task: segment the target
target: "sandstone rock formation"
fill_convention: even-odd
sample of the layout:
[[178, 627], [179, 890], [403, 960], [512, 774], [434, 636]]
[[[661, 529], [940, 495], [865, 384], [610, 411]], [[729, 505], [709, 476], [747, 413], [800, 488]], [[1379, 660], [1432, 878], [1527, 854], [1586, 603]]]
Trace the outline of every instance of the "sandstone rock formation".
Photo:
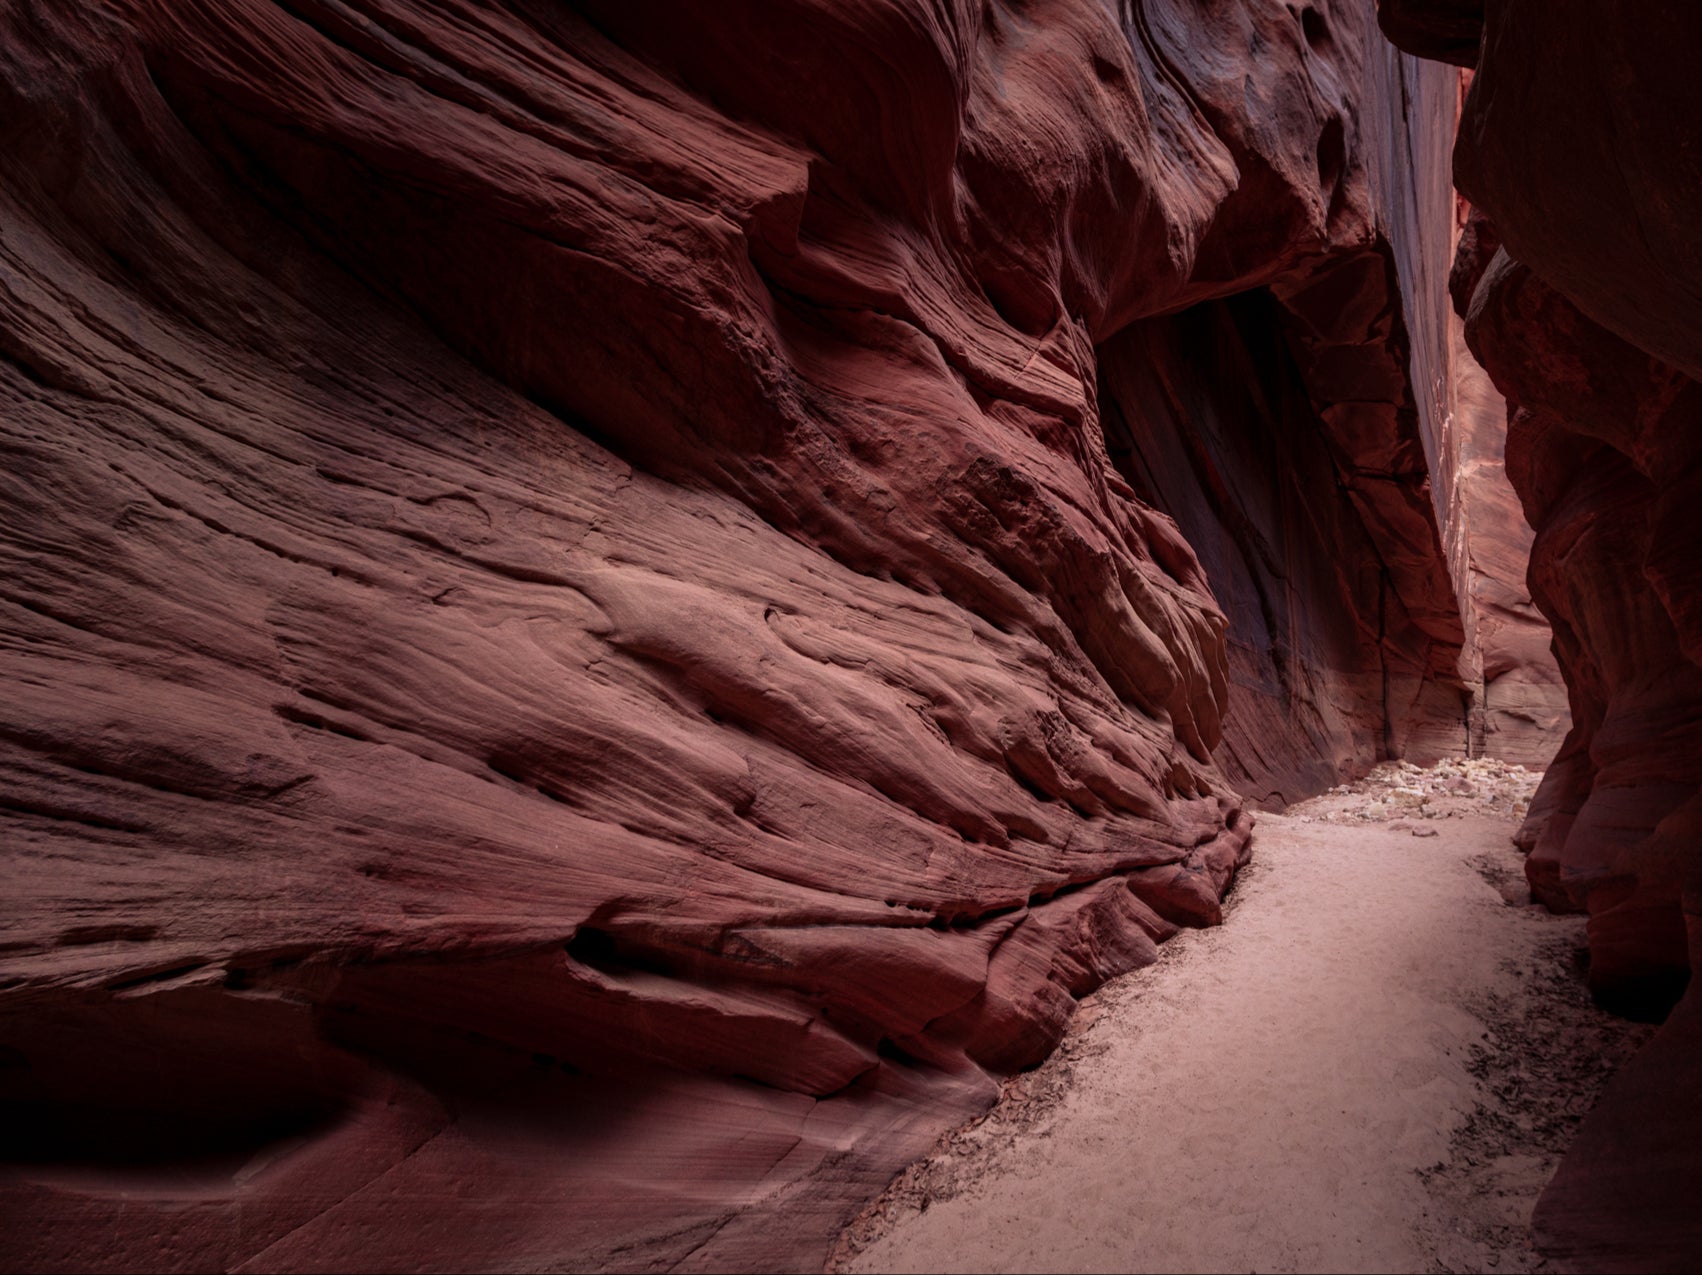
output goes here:
[[1702, 698], [1702, 615], [1696, 499], [1702, 431], [1702, 260], [1697, 256], [1694, 204], [1702, 110], [1693, 88], [1702, 22], [1688, 5], [1648, 5], [1632, 22], [1610, 5], [1589, 2], [1566, 11], [1522, 0], [1483, 6], [1473, 36], [1461, 35], [1462, 4], [1417, 2], [1384, 7], [1384, 28], [1416, 52], [1474, 49], [1475, 70], [1455, 157], [1456, 178], [1477, 219], [1463, 240], [1454, 278], [1469, 341], [1510, 405], [1506, 467], [1535, 531], [1530, 592], [1552, 623], [1574, 723], [1522, 830], [1532, 887], [1549, 905], [1589, 911], [1593, 986], [1604, 1003], [1657, 1019], [1684, 993], [1665, 1028], [1611, 1086], [1537, 1210], [1537, 1235], [1547, 1250], [1593, 1269], [1672, 1269], [1702, 1261], [1702, 1232], [1694, 1197], [1702, 1124], [1698, 991], [1690, 979], [1702, 933]]
[[1178, 924], [1209, 924], [1250, 839], [1243, 798], [1291, 799], [1392, 752], [1456, 751], [1466, 732], [1461, 622], [1431, 479], [1443, 417], [1440, 281], [1452, 228], [1445, 172], [1454, 76], [1389, 49], [1362, 0], [925, 5], [887, 0], [710, 5], [120, 0], [0, 4], [0, 580], [0, 796], [9, 879], [0, 952], [6, 1207], [0, 1263], [10, 1268], [797, 1267], [815, 1261], [849, 1209], [1009, 1071], [1041, 1058], [1086, 989], [1147, 961]]
[[[1467, 622], [1467, 640], [1463, 666], [1474, 693], [1470, 751], [1544, 770], [1570, 725], [1568, 693], [1552, 648], [1552, 630], [1534, 603], [1527, 578], [1533, 534], [1505, 471], [1507, 404], [1466, 344], [1462, 317], [1467, 299], [1455, 288], [1457, 312], [1449, 325], [1451, 406], [1445, 432], [1446, 472], [1452, 474], [1447, 528], [1450, 559]], [[1486, 223], [1462, 202], [1459, 262], [1467, 264], [1482, 247], [1475, 239]], [[1450, 279], [1463, 287], [1467, 276], [1457, 269]]]

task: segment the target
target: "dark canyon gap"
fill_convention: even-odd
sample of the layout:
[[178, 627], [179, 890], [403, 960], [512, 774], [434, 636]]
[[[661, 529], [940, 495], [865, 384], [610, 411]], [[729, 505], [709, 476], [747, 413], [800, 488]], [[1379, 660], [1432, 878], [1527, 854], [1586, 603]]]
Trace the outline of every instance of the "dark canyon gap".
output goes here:
[[1054, 1045], [1080, 994], [1151, 959], [1178, 926], [1214, 924], [1261, 805], [1296, 799], [1382, 758], [1493, 749], [1531, 761], [1562, 714], [1545, 632], [1522, 588], [1524, 536], [1500, 476], [1500, 400], [1464, 355], [1445, 289], [1460, 224], [1449, 182], [1459, 74], [1390, 47], [1367, 0], [1056, 2], [409, 3], [404, 0], [0, 0], [0, 815], [8, 883], [0, 925], [1, 1263], [10, 1268], [792, 1268], [817, 1264], [845, 1218], [901, 1164]]

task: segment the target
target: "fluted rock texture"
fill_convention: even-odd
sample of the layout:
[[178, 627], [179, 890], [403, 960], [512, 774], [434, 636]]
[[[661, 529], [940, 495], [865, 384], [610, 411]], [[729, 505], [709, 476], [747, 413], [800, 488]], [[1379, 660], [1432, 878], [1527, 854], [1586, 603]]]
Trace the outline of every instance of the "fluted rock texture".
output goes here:
[[[1438, 470], [1447, 483], [1443, 514], [1447, 550], [1466, 625], [1466, 646], [1460, 666], [1473, 691], [1468, 752], [1545, 769], [1570, 725], [1568, 693], [1553, 650], [1553, 633], [1532, 599], [1527, 577], [1533, 533], [1507, 476], [1505, 458], [1508, 405], [1466, 343], [1463, 319], [1473, 284], [1472, 263], [1495, 248], [1486, 221], [1463, 200], [1456, 200], [1457, 250], [1447, 286], [1454, 305], [1448, 320], [1448, 398]], [[1461, 104], [1469, 77], [1461, 77]]]
[[1467, 733], [1461, 616], [1434, 484], [1448, 338], [1437, 297], [1453, 226], [1446, 177], [1454, 73], [1397, 55], [1361, 3], [1004, 3], [428, 4], [389, 0], [0, 3], [1, 800], [8, 874], [0, 952], [6, 1266], [283, 1269], [804, 1266], [893, 1168], [1054, 1044], [1079, 994], [1149, 960], [1177, 925], [1212, 923], [1251, 834], [1243, 798], [1289, 800], [1390, 752], [1457, 752]]
[[1455, 266], [1454, 296], [1466, 318], [1466, 336], [1510, 406], [1506, 467], [1535, 531], [1530, 591], [1551, 622], [1574, 724], [1522, 831], [1532, 889], [1551, 906], [1588, 910], [1592, 984], [1605, 1003], [1657, 1018], [1683, 994], [1656, 1040], [1613, 1081], [1539, 1205], [1536, 1226], [1543, 1247], [1588, 1269], [1680, 1269], [1702, 1261], [1702, 1221], [1694, 1191], [1702, 1163], [1702, 994], [1690, 976], [1702, 947], [1702, 680], [1702, 389], [1702, 273], [1694, 195], [1702, 174], [1702, 107], [1693, 82], [1702, 47], [1702, 19], [1692, 6], [1661, 2], [1628, 13], [1598, 0], [1565, 8], [1518, 0], [1482, 5], [1469, 40], [1459, 27], [1468, 5], [1413, 0], [1383, 8], [1384, 28], [1416, 53], [1469, 50], [1475, 69], [1454, 159], [1458, 184], [1475, 209]]

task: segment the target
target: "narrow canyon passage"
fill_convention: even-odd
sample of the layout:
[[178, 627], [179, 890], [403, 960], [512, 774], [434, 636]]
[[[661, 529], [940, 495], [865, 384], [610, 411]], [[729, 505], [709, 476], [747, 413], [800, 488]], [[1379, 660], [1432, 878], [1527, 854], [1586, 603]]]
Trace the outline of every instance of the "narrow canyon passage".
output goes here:
[[1363, 782], [1260, 819], [1254, 863], [1237, 882], [1223, 928], [1188, 933], [1166, 946], [1159, 965], [1115, 981], [1089, 1000], [1059, 1055], [1033, 1075], [1019, 1078], [987, 1119], [950, 1135], [867, 1211], [840, 1243], [840, 1271], [1375, 1271], [1535, 1269], [1541, 1261], [1527, 1241], [1530, 1210], [1578, 1120], [1611, 1070], [1648, 1032], [1594, 1010], [1567, 958], [1583, 945], [1583, 921], [1529, 906], [1509, 836], [1538, 776], [1488, 762], [1422, 772], [1388, 765]]
[[0, 0], [0, 1123], [0, 1271], [797, 1271], [823, 1268], [1451, 1268], [1702, 1269], [1702, 685], [1702, 271], [1691, 193], [1702, 186], [1702, 8], [1468, 0], [490, 0]]

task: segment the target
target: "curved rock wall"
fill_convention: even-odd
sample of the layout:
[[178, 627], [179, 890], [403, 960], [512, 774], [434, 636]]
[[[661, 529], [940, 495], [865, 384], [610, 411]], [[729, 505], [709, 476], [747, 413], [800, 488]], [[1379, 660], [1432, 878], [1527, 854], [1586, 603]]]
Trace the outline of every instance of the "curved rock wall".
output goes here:
[[1459, 188], [1476, 207], [1455, 267], [1455, 297], [1466, 317], [1466, 336], [1510, 406], [1505, 467], [1536, 531], [1529, 572], [1532, 597], [1554, 625], [1555, 647], [1571, 699], [1572, 727], [1522, 830], [1532, 888], [1549, 906], [1588, 911], [1592, 984], [1603, 1002], [1641, 1016], [1671, 1015], [1653, 1043], [1612, 1082], [1537, 1209], [1537, 1236], [1548, 1252], [1591, 1269], [1678, 1269], [1702, 1261], [1702, 1228], [1693, 1199], [1702, 1129], [1702, 1010], [1691, 974], [1702, 946], [1702, 610], [1697, 576], [1702, 526], [1695, 513], [1702, 417], [1702, 279], [1694, 206], [1702, 112], [1693, 87], [1702, 23], [1689, 5], [1651, 4], [1629, 22], [1618, 6], [1587, 2], [1564, 12], [1526, 0], [1479, 6], [1469, 40], [1460, 36], [1465, 4], [1424, 1], [1384, 6], [1384, 26], [1411, 49], [1476, 64], [1454, 161]]
[[[1434, 394], [1406, 368], [1444, 357], [1403, 288], [1447, 232], [1389, 158], [1446, 145], [1451, 76], [1389, 52], [1361, 2], [704, 5], [120, 2], [0, 6], [0, 581], [0, 794], [10, 886], [0, 924], [0, 1050], [9, 1267], [804, 1266], [888, 1173], [1055, 1042], [1079, 994], [1151, 959], [1178, 924], [1213, 924], [1252, 827], [1235, 785], [1292, 797], [1429, 730], [1460, 732], [1459, 624], [1425, 463]], [[1270, 672], [1210, 551], [1188, 540], [1202, 470], [1156, 459], [1145, 503], [1109, 461], [1100, 406], [1202, 321], [1268, 353], [1278, 444], [1258, 443], [1269, 491], [1340, 479], [1318, 498], [1327, 536], [1295, 534], [1283, 612], [1343, 666], [1289, 680], [1293, 720], [1278, 762], [1250, 751], [1271, 715], [1241, 691]], [[1240, 386], [1189, 408], [1236, 425]]]
[[[1416, 429], [1377, 428], [1394, 420], [1394, 403], [1352, 403], [1356, 415], [1317, 408], [1291, 344], [1299, 323], [1269, 291], [1262, 290], [1132, 325], [1101, 351], [1102, 404], [1113, 459], [1142, 499], [1174, 512], [1229, 619], [1228, 649], [1232, 702], [1218, 759], [1240, 791], [1276, 807], [1332, 784], [1373, 756], [1462, 753], [1466, 744], [1458, 643], [1426, 633], [1414, 615], [1460, 625], [1454, 597], [1434, 568], [1442, 559], [1429, 509], [1428, 474]], [[1424, 532], [1422, 559], [1398, 532], [1385, 539], [1398, 548], [1385, 559], [1362, 509], [1409, 519]], [[1382, 259], [1373, 256], [1353, 272], [1373, 282], [1372, 303], [1357, 310], [1388, 322]], [[1406, 385], [1393, 360], [1383, 391], [1394, 401]], [[1430, 589], [1409, 612], [1401, 587]], [[1364, 366], [1353, 374], [1375, 386], [1379, 368]], [[1357, 444], [1359, 461], [1351, 467], [1337, 463]], [[1428, 564], [1424, 574], [1402, 575], [1415, 560]], [[1367, 427], [1355, 436], [1342, 428], [1344, 419]], [[1401, 500], [1374, 504], [1385, 492], [1399, 493]]]
[[[1466, 626], [1466, 644], [1460, 667], [1472, 692], [1468, 754], [1491, 756], [1545, 770], [1570, 725], [1567, 689], [1553, 650], [1553, 633], [1531, 596], [1527, 578], [1533, 534], [1506, 471], [1507, 402], [1468, 346], [1463, 321], [1475, 281], [1474, 263], [1494, 252], [1493, 227], [1465, 201], [1456, 197], [1456, 238], [1448, 289], [1453, 302], [1447, 329], [1449, 402], [1439, 447], [1446, 497], [1442, 513], [1449, 560]], [[1470, 76], [1460, 76], [1459, 95], [1462, 108]]]

